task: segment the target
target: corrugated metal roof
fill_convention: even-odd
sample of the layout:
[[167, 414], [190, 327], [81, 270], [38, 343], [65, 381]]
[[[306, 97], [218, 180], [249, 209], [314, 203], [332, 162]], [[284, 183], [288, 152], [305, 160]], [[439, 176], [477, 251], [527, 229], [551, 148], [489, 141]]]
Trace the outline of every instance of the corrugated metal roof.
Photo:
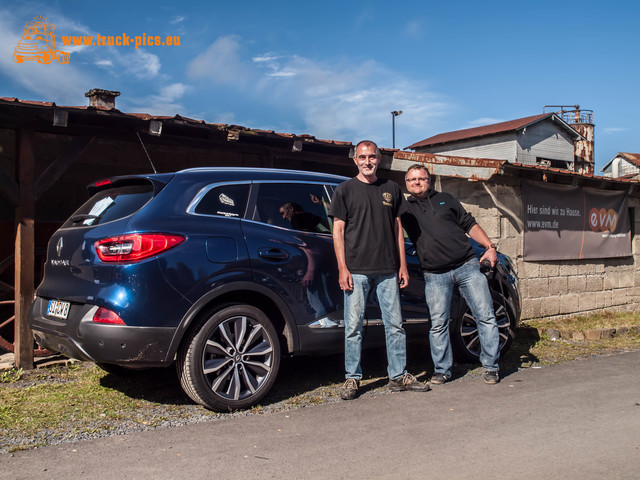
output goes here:
[[623, 158], [638, 167], [640, 167], [640, 153], [619, 152], [617, 156], [619, 156]]
[[[39, 101], [23, 100], [13, 97], [0, 97], [0, 105], [19, 105], [30, 106], [81, 112], [86, 113], [96, 112], [102, 115], [111, 115], [122, 118], [133, 118], [145, 121], [154, 120], [178, 123], [188, 126], [205, 126], [217, 130], [231, 132], [237, 135], [244, 134], [269, 138], [288, 138], [294, 140], [300, 140], [306, 142], [347, 147], [353, 147], [352, 142], [344, 141], [319, 139], [309, 134], [303, 134], [283, 133], [272, 130], [253, 129], [239, 125], [208, 123], [206, 121], [193, 119], [179, 115], [171, 116], [163, 116], [153, 115], [146, 113], [126, 113], [114, 108], [110, 109], [101, 107], [83, 106], [64, 106], [58, 105], [54, 102], [45, 102]], [[390, 149], [380, 148], [381, 151], [392, 154], [396, 149]]]
[[612, 159], [600, 170], [602, 171], [606, 170], [613, 162], [617, 158], [622, 158], [628, 162], [640, 168], [640, 153], [618, 152], [613, 159]]
[[516, 131], [538, 122], [547, 118], [554, 117], [558, 119], [561, 125], [567, 127], [579, 137], [579, 133], [574, 130], [559, 117], [553, 113], [545, 113], [499, 123], [439, 134], [416, 143], [405, 148], [408, 149], [413, 149], [421, 147], [458, 141], [472, 138]]
[[431, 174], [462, 178], [473, 180], [486, 180], [500, 172], [502, 165], [507, 162], [503, 160], [464, 157], [448, 155], [442, 155], [427, 153], [405, 152], [399, 151], [394, 154], [392, 166], [392, 169], [403, 171], [407, 169], [410, 163], [424, 163], [430, 166], [429, 170]]
[[398, 171], [406, 171], [411, 163], [425, 163], [432, 174], [467, 179], [472, 181], [487, 180], [496, 175], [501, 176], [512, 173], [516, 176], [522, 176], [527, 173], [540, 172], [542, 179], [548, 175], [556, 175], [566, 178], [584, 179], [590, 183], [599, 182], [608, 185], [634, 185], [640, 183], [640, 180], [631, 178], [614, 178], [581, 173], [565, 169], [541, 165], [533, 165], [517, 163], [513, 163], [503, 160], [465, 157], [427, 153], [407, 152], [398, 151], [394, 154], [392, 168]]

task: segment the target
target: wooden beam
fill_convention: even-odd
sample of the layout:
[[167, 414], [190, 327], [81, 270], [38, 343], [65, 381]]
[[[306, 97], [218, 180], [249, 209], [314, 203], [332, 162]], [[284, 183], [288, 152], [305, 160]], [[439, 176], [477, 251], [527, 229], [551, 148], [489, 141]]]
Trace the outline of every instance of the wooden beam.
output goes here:
[[37, 199], [46, 191], [58, 180], [59, 180], [67, 169], [82, 153], [89, 145], [95, 137], [76, 137], [66, 151], [61, 154], [55, 161], [51, 163], [39, 177], [35, 184], [35, 199]]
[[34, 137], [32, 132], [25, 130], [16, 130], [16, 169], [20, 194], [15, 216], [16, 220], [15, 258], [15, 317], [14, 340], [15, 368], [34, 369], [34, 341], [28, 321], [28, 317], [34, 298], [34, 219], [35, 205], [34, 188], [35, 172]]

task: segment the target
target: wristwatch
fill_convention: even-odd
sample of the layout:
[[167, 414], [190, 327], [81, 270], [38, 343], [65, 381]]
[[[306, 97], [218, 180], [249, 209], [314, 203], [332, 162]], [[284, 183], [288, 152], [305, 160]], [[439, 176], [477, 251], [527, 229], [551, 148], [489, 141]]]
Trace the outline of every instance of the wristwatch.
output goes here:
[[484, 250], [488, 250], [492, 248], [496, 250], [497, 250], [497, 246], [493, 243], [492, 243], [484, 248], [486, 249]]

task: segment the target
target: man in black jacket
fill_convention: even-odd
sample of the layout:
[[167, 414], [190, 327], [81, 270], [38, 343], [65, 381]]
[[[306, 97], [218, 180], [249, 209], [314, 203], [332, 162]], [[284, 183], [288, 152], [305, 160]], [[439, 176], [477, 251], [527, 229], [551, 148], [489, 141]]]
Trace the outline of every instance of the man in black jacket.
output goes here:
[[[434, 364], [434, 373], [431, 384], [443, 384], [451, 378], [452, 358], [449, 329], [450, 306], [454, 287], [457, 286], [476, 319], [481, 348], [480, 360], [485, 370], [484, 381], [489, 384], [498, 384], [499, 333], [486, 277], [480, 272], [479, 263], [486, 259], [494, 266], [497, 260], [496, 247], [481, 228], [455, 197], [447, 193], [437, 191], [430, 188], [431, 179], [427, 168], [421, 164], [414, 164], [408, 170], [405, 177], [407, 189], [411, 195], [407, 203], [408, 211], [402, 215], [402, 223], [416, 249], [425, 277], [425, 295], [431, 318], [431, 326], [429, 334], [431, 354]], [[468, 237], [470, 237], [487, 249], [479, 262]]]

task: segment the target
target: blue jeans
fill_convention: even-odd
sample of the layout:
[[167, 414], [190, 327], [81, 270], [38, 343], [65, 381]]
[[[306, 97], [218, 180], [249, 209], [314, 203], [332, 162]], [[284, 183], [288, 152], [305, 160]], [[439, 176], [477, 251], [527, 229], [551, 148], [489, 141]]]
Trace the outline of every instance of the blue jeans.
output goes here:
[[387, 358], [388, 362], [388, 375], [390, 379], [397, 380], [406, 373], [406, 339], [405, 332], [402, 326], [402, 318], [399, 297], [399, 288], [396, 275], [376, 275], [352, 274], [353, 282], [353, 290], [344, 292], [345, 352], [345, 378], [353, 378], [358, 380], [362, 379], [361, 360], [363, 322], [368, 294], [371, 288], [375, 288], [385, 330]]
[[454, 286], [458, 286], [460, 293], [464, 298], [476, 320], [481, 349], [480, 360], [486, 371], [498, 371], [499, 347], [499, 333], [493, 307], [491, 296], [486, 278], [479, 270], [479, 262], [475, 258], [470, 260], [458, 268], [445, 273], [425, 273], [425, 298], [430, 311], [431, 325], [429, 335], [431, 352], [435, 373], [441, 373], [451, 377], [451, 369], [453, 364], [449, 331], [450, 309]]

